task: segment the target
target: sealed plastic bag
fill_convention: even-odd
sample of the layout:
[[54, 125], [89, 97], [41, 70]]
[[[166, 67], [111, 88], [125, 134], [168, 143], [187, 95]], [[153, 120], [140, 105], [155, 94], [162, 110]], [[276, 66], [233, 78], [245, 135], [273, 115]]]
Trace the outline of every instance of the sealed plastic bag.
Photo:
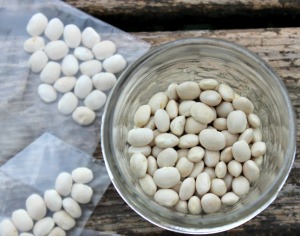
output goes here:
[[[37, 94], [37, 87], [41, 82], [38, 74], [31, 72], [28, 66], [28, 60], [30, 55], [24, 51], [23, 46], [26, 39], [31, 38], [26, 31], [26, 26], [32, 15], [38, 12], [42, 12], [49, 20], [57, 16], [65, 25], [70, 24], [75, 24], [82, 30], [87, 27], [93, 27], [101, 36], [101, 40], [109, 39], [115, 43], [117, 47], [117, 52], [125, 57], [127, 65], [131, 63], [141, 56], [149, 49], [150, 45], [106, 23], [92, 17], [58, 0], [45, 1], [43, 0], [2, 0], [0, 8], [0, 44], [2, 50], [0, 54], [0, 160], [0, 164], [7, 160], [35, 139], [45, 132], [50, 132], [70, 144], [92, 154], [100, 140], [100, 125], [102, 112], [103, 108], [97, 112], [97, 117], [93, 124], [87, 127], [80, 126], [72, 120], [71, 115], [62, 115], [57, 108], [57, 103], [61, 96], [60, 94], [56, 102], [49, 104], [44, 103]], [[80, 100], [80, 105], [84, 102]]]
[[[95, 159], [79, 149], [73, 147], [54, 136], [48, 133], [45, 133], [22, 151], [15, 156], [0, 167], [0, 222], [6, 218], [10, 218], [13, 211], [20, 209], [25, 209], [25, 201], [31, 194], [36, 193], [43, 197], [44, 192], [49, 189], [54, 189], [56, 177], [62, 172], [71, 172], [78, 167], [86, 167], [92, 170], [94, 178], [88, 185], [93, 189], [93, 196], [91, 202], [87, 204], [80, 204], [82, 211], [82, 216], [76, 220], [76, 224], [74, 229], [68, 231], [68, 235], [80, 235], [87, 221], [110, 183], [109, 177], [107, 173], [103, 162]], [[47, 215], [51, 217], [53, 213], [48, 210]]]

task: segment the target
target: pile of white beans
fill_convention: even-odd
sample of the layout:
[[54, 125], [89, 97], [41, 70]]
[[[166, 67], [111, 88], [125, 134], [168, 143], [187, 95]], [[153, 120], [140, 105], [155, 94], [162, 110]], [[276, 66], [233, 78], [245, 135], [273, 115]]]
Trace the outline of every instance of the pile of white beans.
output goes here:
[[223, 205], [232, 205], [249, 192], [250, 186], [258, 180], [263, 159], [267, 146], [262, 142], [261, 125], [259, 117], [253, 113], [254, 107], [250, 100], [238, 94], [229, 86], [212, 79], [203, 79], [199, 83], [190, 81], [179, 84], [171, 83], [166, 92], [160, 92], [152, 96], [147, 105], [143, 105], [138, 108], [134, 116], [134, 128], [128, 132], [128, 143], [131, 145], [128, 150], [130, 157], [130, 167], [134, 176], [138, 179], [141, 189], [158, 203], [163, 206], [168, 207], [178, 212], [188, 214], [213, 213], [219, 211]]
[[[104, 92], [110, 90], [116, 82], [116, 78], [115, 74], [120, 72], [125, 68], [127, 63], [123, 56], [119, 54], [115, 54], [117, 50], [116, 46], [111, 40], [105, 40], [101, 41], [100, 35], [91, 27], [85, 28], [82, 32], [76, 25], [72, 24], [64, 25], [60, 19], [54, 18], [49, 21], [45, 15], [41, 13], [37, 13], [30, 18], [26, 30], [32, 37], [25, 41], [24, 46], [25, 51], [32, 54], [29, 59], [29, 66], [34, 73], [40, 73], [40, 79], [42, 83], [38, 88], [38, 93], [40, 97], [44, 102], [49, 103], [56, 101], [59, 93], [63, 94], [58, 103], [58, 110], [65, 115], [72, 115], [74, 121], [83, 126], [91, 124], [95, 120], [96, 116], [95, 111], [99, 110], [106, 102], [106, 95]], [[84, 105], [79, 105], [82, 99]]]
[[63, 172], [58, 175], [55, 182], [55, 188], [53, 189], [46, 190], [43, 197], [37, 194], [30, 195], [26, 200], [25, 206], [26, 210], [22, 209], [15, 210], [12, 214], [11, 219], [5, 219], [0, 224], [0, 235], [5, 236], [47, 236], [65, 236], [67, 231], [73, 228], [76, 224], [75, 219], [81, 217], [82, 213], [82, 210], [79, 204], [86, 204], [90, 202], [92, 198], [93, 192], [92, 188], [86, 184], [93, 180], [93, 174], [91, 170], [85, 167], [80, 167], [72, 171], [72, 173]]

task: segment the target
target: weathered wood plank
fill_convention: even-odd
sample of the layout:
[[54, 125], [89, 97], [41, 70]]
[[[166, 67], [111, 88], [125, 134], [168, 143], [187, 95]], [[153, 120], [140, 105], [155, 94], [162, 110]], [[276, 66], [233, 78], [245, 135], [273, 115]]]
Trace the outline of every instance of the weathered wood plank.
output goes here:
[[[173, 40], [189, 37], [212, 37], [225, 39], [243, 45], [259, 55], [270, 64], [283, 80], [289, 92], [290, 97], [294, 106], [297, 117], [297, 154], [293, 168], [287, 181], [275, 202], [268, 207], [267, 209], [250, 221], [238, 227], [220, 235], [259, 235], [273, 234], [278, 236], [278, 233], [290, 234], [294, 235], [300, 232], [300, 129], [300, 47], [300, 28], [287, 28], [285, 29], [236, 30], [203, 31], [154, 32], [150, 33], [142, 32], [133, 34], [138, 37], [149, 42], [153, 45], [156, 45]], [[128, 207], [118, 194], [112, 185], [111, 185], [103, 197], [86, 226], [86, 228], [104, 232], [115, 232], [124, 235], [176, 235], [153, 225], [149, 223]], [[97, 149], [95, 155], [101, 159], [101, 150]]]
[[166, 30], [193, 29], [197, 27], [205, 28], [209, 27], [214, 29], [255, 27], [256, 28], [261, 28], [273, 26], [281, 27], [285, 26], [299, 26], [297, 22], [300, 17], [300, 2], [289, 0], [224, 0], [220, 1], [216, 0], [157, 0], [155, 1], [147, 0], [66, 0], [64, 1], [96, 17], [112, 24], [127, 31], [132, 31], [136, 30], [140, 31], [145, 30], [149, 31]]

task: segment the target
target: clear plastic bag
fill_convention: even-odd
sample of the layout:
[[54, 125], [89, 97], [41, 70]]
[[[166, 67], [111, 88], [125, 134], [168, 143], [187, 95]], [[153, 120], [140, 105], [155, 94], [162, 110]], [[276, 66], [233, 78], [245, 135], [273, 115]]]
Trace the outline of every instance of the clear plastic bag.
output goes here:
[[[40, 194], [43, 197], [44, 192], [48, 189], [54, 189], [56, 177], [62, 172], [71, 172], [78, 167], [87, 167], [92, 170], [94, 176], [93, 181], [87, 184], [92, 187], [94, 194], [91, 202], [87, 204], [81, 204], [82, 212], [82, 216], [76, 220], [76, 228], [68, 231], [69, 235], [80, 235], [87, 221], [110, 183], [109, 177], [106, 171], [104, 163], [100, 160], [97, 160], [78, 149], [73, 147], [54, 136], [48, 133], [45, 133], [22, 151], [15, 156], [0, 167], [0, 222], [5, 218], [10, 218], [13, 211], [19, 209], [25, 209], [25, 202], [27, 197], [34, 193]], [[52, 212], [48, 211], [47, 215], [51, 216]]]
[[26, 31], [26, 26], [32, 15], [38, 12], [42, 12], [49, 19], [57, 17], [65, 24], [75, 24], [82, 30], [89, 26], [94, 28], [101, 36], [102, 40], [108, 39], [114, 42], [117, 47], [117, 53], [123, 55], [129, 65], [149, 49], [150, 45], [147, 43], [106, 23], [94, 18], [87, 14], [76, 9], [61, 1], [57, 0], [46, 1], [42, 0], [2, 0], [0, 7], [0, 44], [2, 50], [0, 56], [0, 158], [0, 164], [7, 160], [35, 139], [45, 132], [49, 132], [72, 145], [81, 149], [90, 154], [94, 152], [100, 139], [100, 129], [101, 117], [103, 108], [98, 112], [95, 122], [91, 125], [87, 127], [83, 127], [74, 122], [71, 116], [67, 116], [60, 114], [57, 108], [57, 102], [61, 96], [58, 97], [57, 101], [51, 104], [45, 104], [39, 97], [37, 93], [37, 88], [40, 83], [39, 74], [32, 73], [27, 65], [30, 54], [26, 53], [23, 49], [23, 45], [26, 39], [30, 38]]

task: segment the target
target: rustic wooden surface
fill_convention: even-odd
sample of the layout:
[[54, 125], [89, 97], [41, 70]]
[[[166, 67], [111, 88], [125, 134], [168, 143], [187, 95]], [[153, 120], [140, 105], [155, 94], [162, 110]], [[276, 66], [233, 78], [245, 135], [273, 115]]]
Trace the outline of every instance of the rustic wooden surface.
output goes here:
[[[300, 12], [300, 1], [290, 0], [195, 0], [108, 0], [63, 0], [66, 2], [96, 17], [114, 25], [126, 31], [147, 31], [189, 29], [196, 29], [209, 27], [214, 29], [256, 27], [254, 28], [275, 27], [273, 26], [281, 27], [285, 24], [292, 26], [299, 26]], [[135, 24], [138, 20], [139, 24]]]
[[[276, 200], [265, 210], [260, 214], [245, 224], [229, 231], [219, 234], [222, 235], [273, 235], [283, 234], [295, 235], [300, 233], [300, 126], [300, 39], [300, 28], [286, 28], [282, 29], [236, 30], [204, 31], [185, 31], [144, 33], [146, 32], [133, 33], [138, 37], [155, 45], [177, 39], [189, 37], [215, 37], [224, 39], [241, 44], [259, 55], [270, 64], [283, 80], [287, 88], [296, 112], [298, 133], [297, 134], [297, 154], [293, 168], [287, 181]], [[111, 184], [88, 222], [85, 228], [110, 233], [114, 232], [123, 235], [176, 235], [174, 233], [164, 230], [149, 223], [133, 211], [122, 199], [118, 194]], [[101, 157], [101, 151], [99, 147], [94, 156]]]

